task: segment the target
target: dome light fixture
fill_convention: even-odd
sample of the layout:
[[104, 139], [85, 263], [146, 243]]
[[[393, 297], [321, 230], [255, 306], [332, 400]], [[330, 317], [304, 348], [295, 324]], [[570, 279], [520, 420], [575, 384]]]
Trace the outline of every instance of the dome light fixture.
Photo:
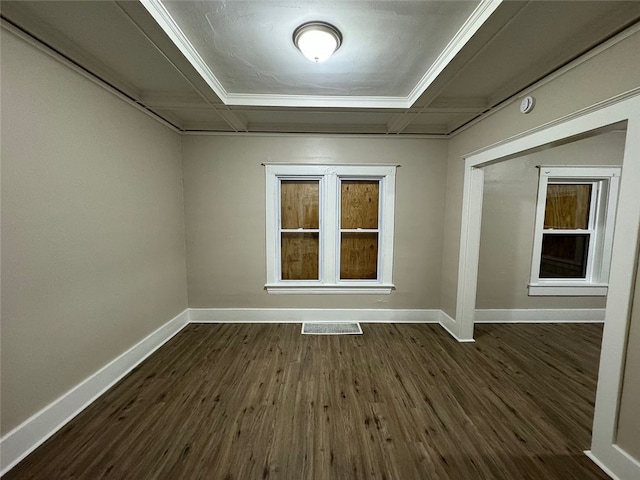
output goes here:
[[314, 21], [303, 24], [296, 28], [293, 34], [293, 44], [300, 50], [304, 56], [315, 63], [319, 63], [329, 59], [340, 46], [342, 42], [342, 36], [339, 30], [335, 27], [325, 22]]

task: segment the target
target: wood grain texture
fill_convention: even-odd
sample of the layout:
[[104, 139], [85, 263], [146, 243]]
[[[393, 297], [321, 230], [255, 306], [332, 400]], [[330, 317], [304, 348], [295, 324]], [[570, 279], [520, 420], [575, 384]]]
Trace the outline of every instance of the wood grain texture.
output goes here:
[[299, 228], [312, 229], [319, 229], [319, 180], [313, 180], [308, 181], [302, 180], [283, 180], [280, 185], [281, 193], [281, 229], [295, 229]]
[[378, 250], [378, 233], [342, 233], [340, 247], [340, 279], [377, 279]]
[[317, 280], [319, 277], [319, 233], [290, 233], [286, 232], [281, 234], [281, 275], [283, 280]]
[[6, 480], [25, 479], [436, 479], [607, 479], [606, 475], [581, 453], [589, 446], [601, 333], [600, 325], [478, 325], [475, 344], [458, 344], [437, 325], [364, 324], [364, 336], [301, 336], [299, 324], [191, 324], [6, 475]]
[[587, 229], [589, 226], [589, 221], [591, 193], [592, 188], [591, 184], [549, 184], [547, 187], [547, 192], [544, 223], [544, 228], [563, 229]]
[[340, 228], [345, 229], [354, 229], [358, 228], [367, 229], [378, 229], [379, 201], [379, 181], [365, 180], [341, 180], [341, 219]]

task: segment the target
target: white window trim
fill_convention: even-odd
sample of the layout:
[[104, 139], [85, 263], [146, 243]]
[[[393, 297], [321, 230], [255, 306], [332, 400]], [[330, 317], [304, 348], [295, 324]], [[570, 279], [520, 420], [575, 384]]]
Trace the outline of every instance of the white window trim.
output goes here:
[[[397, 165], [377, 164], [340, 164], [330, 165], [265, 163], [266, 183], [266, 236], [267, 282], [264, 286], [268, 293], [279, 294], [389, 294], [395, 288], [392, 281], [394, 229], [395, 191], [395, 177]], [[280, 179], [320, 179], [320, 237], [319, 280], [281, 280], [279, 214], [280, 216]], [[378, 254], [378, 278], [374, 280], [339, 280], [339, 185], [340, 179], [380, 179]]]
[[[606, 296], [608, 291], [608, 283], [619, 182], [621, 167], [604, 167], [566, 166], [558, 167], [540, 166], [540, 176], [539, 180], [530, 281], [528, 288], [530, 296]], [[590, 238], [586, 274], [585, 279], [539, 279], [539, 274], [543, 235], [547, 185], [555, 183], [590, 183], [591, 181], [598, 189], [592, 197], [591, 211], [596, 213], [591, 217], [588, 231], [592, 232]]]

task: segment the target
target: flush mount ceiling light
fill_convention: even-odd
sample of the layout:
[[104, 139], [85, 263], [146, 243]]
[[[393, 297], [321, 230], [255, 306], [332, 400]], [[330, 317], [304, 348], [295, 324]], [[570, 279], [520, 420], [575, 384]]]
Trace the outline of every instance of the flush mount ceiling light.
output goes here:
[[336, 27], [324, 22], [313, 21], [299, 26], [293, 33], [293, 43], [302, 53], [305, 57], [314, 62], [319, 63], [328, 59], [340, 47], [342, 40], [342, 35]]

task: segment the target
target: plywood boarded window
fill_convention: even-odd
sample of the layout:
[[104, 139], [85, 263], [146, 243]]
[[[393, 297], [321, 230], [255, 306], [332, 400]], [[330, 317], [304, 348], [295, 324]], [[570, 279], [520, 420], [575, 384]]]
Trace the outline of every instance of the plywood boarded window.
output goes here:
[[340, 279], [377, 279], [378, 249], [379, 201], [379, 180], [341, 180], [340, 218]]
[[281, 182], [281, 228], [286, 229], [319, 229], [319, 180], [287, 180]]
[[319, 277], [318, 273], [319, 235], [316, 233], [290, 233], [282, 232], [281, 260], [282, 280], [317, 280]]
[[264, 288], [270, 293], [390, 294], [394, 287], [392, 281], [394, 226], [395, 185], [396, 165], [333, 164], [329, 165], [274, 163], [265, 165], [266, 179], [266, 220], [267, 281]]
[[320, 187], [319, 180], [287, 180], [281, 182], [280, 187], [281, 197], [280, 201], [281, 209], [280, 215], [281, 221], [281, 279], [286, 280], [319, 280], [319, 232], [320, 222], [319, 209]]

